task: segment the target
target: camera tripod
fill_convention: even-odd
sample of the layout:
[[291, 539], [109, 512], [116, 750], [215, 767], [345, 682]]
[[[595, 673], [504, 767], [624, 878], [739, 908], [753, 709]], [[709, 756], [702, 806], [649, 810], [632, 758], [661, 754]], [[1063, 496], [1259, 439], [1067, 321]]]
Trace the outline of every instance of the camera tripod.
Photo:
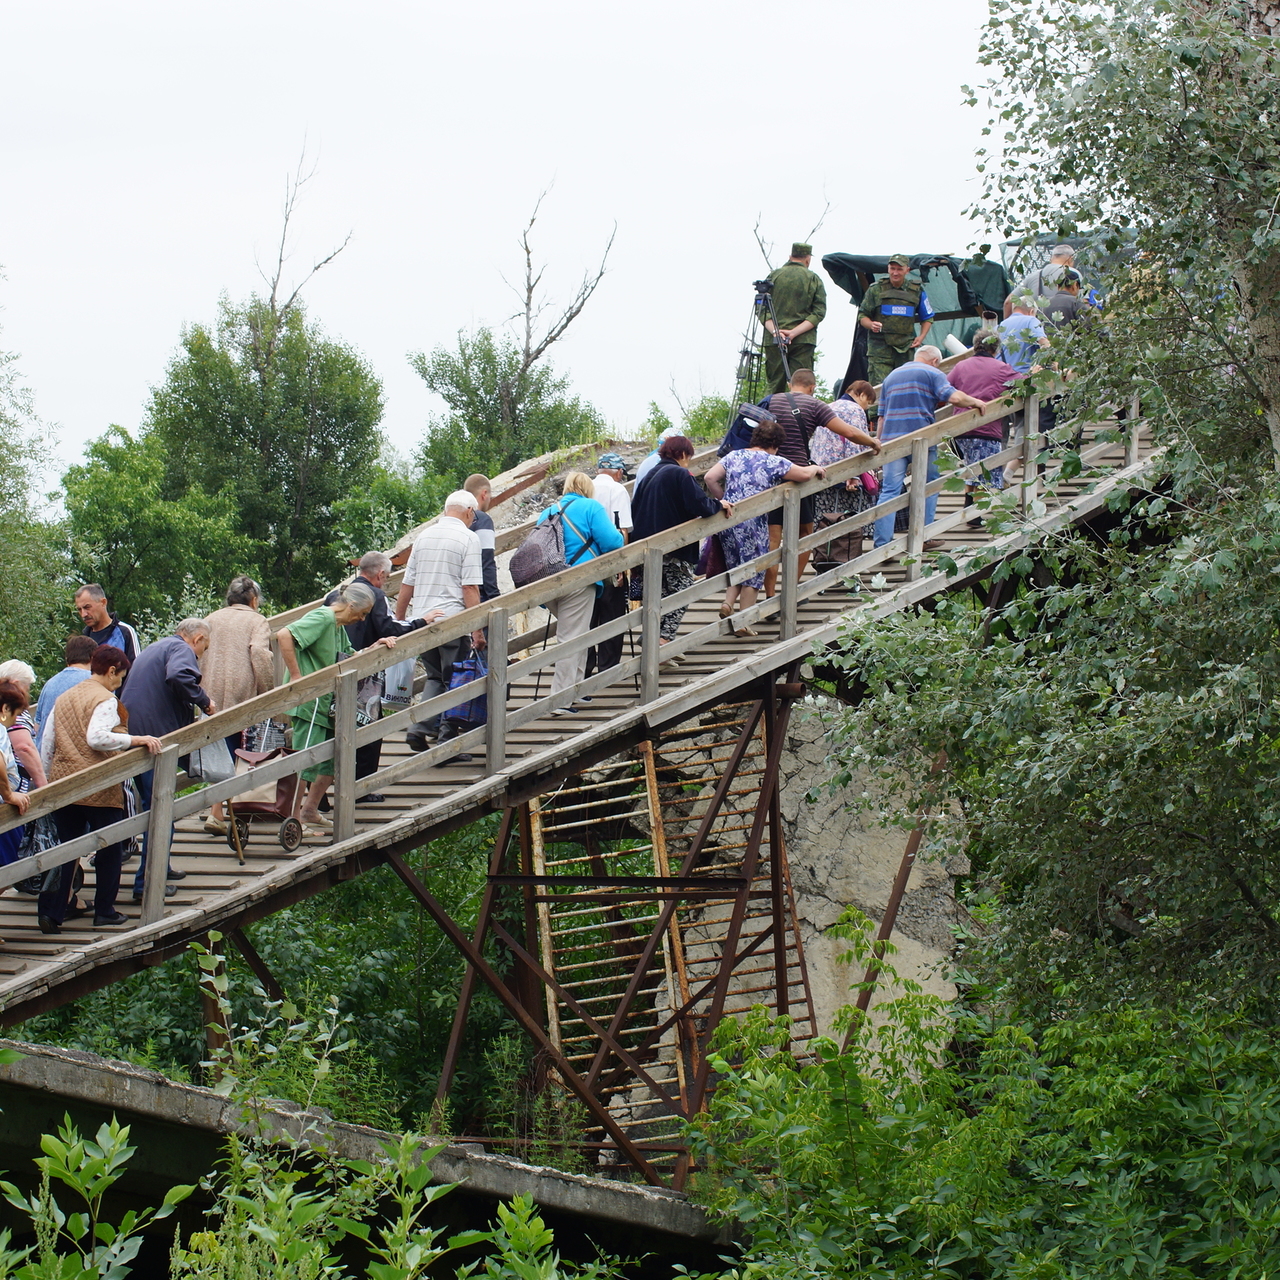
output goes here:
[[[772, 340], [778, 347], [788, 385], [791, 377], [791, 370], [787, 355], [788, 342], [779, 335], [779, 326], [772, 299], [773, 282], [767, 279], [754, 281], [755, 294], [750, 319], [744, 335], [737, 368], [734, 395], [731, 403], [729, 421], [731, 425], [737, 415], [739, 403], [757, 403], [764, 395], [764, 345]], [[766, 311], [775, 331], [771, 335], [762, 323], [761, 310]]]

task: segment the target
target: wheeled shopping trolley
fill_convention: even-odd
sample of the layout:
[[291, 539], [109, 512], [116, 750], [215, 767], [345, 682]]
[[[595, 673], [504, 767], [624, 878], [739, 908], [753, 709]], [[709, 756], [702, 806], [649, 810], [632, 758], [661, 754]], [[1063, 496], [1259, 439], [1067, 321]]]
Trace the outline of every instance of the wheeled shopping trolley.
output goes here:
[[[264, 783], [259, 787], [246, 791], [227, 803], [228, 821], [227, 842], [242, 864], [251, 823], [278, 823], [277, 837], [281, 846], [290, 853], [301, 845], [303, 834], [301, 822], [293, 816], [300, 780], [295, 773]], [[278, 748], [268, 752], [256, 752], [239, 749], [234, 753], [237, 760], [237, 776], [267, 762], [292, 754], [287, 748]]]

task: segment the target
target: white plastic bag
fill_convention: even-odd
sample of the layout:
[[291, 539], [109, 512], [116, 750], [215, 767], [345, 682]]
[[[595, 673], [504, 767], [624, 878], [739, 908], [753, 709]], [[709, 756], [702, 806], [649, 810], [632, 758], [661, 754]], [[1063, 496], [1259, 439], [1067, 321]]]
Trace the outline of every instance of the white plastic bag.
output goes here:
[[384, 689], [382, 695], [383, 704], [395, 710], [405, 709], [412, 704], [414, 674], [416, 659], [410, 658], [387, 667], [384, 671]]
[[235, 771], [231, 756], [224, 739], [217, 740], [192, 753], [187, 771], [189, 777], [201, 780], [208, 784], [214, 784], [231, 778]]

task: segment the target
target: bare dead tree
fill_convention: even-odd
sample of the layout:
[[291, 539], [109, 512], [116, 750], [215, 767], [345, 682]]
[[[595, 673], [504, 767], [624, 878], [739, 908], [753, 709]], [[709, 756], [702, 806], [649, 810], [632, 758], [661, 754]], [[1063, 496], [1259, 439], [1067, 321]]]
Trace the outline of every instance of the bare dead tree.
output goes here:
[[829, 199], [824, 199], [824, 207], [816, 223], [808, 233], [805, 238], [806, 243], [812, 242], [817, 233], [821, 228], [825, 221], [826, 216], [830, 211], [831, 207]]
[[767, 245], [763, 240], [760, 234], [760, 225], [762, 216], [758, 214], [753, 230], [753, 235], [768, 267], [772, 269], [773, 265], [772, 258], [772, 254], [773, 246], [771, 242]]
[[[753, 235], [766, 263], [772, 270], [774, 246], [772, 242], [765, 243], [760, 233], [760, 226], [763, 215], [758, 215], [753, 230]], [[824, 207], [816, 223], [804, 238], [806, 242], [811, 242], [824, 223], [827, 215], [832, 208], [828, 198], [824, 203]]]
[[288, 243], [290, 227], [303, 187], [314, 177], [317, 168], [316, 163], [307, 168], [306, 150], [304, 146], [294, 173], [287, 179], [280, 236], [274, 265], [270, 275], [258, 264], [258, 270], [269, 290], [268, 310], [272, 319], [270, 333], [263, 335], [257, 325], [253, 326], [254, 349], [261, 370], [270, 364], [285, 319], [296, 304], [302, 289], [321, 270], [335, 259], [348, 245], [352, 237], [350, 230], [341, 243], [316, 261], [292, 290], [282, 305], [279, 301], [286, 264], [289, 259]]
[[617, 227], [615, 223], [597, 267], [584, 272], [582, 280], [572, 298], [535, 338], [541, 318], [551, 304], [539, 292], [546, 264], [535, 267], [531, 236], [543, 202], [549, 191], [548, 187], [539, 196], [520, 238], [525, 263], [524, 280], [521, 288], [508, 284], [522, 301], [523, 309], [510, 318], [521, 323], [523, 331], [520, 374], [526, 373], [566, 331], [582, 311], [599, 284], [606, 271], [608, 258], [615, 240]]

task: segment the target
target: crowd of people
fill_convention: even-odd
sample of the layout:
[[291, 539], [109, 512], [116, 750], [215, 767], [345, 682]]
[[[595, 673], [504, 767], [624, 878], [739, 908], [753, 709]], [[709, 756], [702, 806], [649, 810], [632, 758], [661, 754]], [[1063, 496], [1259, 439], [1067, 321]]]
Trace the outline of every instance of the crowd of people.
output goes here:
[[[831, 405], [817, 398], [810, 349], [826, 298], [807, 281], [810, 246], [795, 245], [774, 300], [806, 310], [772, 347], [795, 358], [790, 378], [750, 411], [751, 435], [726, 439], [719, 459], [699, 481], [690, 471], [696, 445], [687, 436], [668, 430], [640, 465], [629, 493], [630, 466], [618, 452], [601, 453], [592, 476], [577, 470], [564, 477], [562, 494], [536, 517], [561, 522], [566, 564], [582, 564], [696, 518], [733, 514], [736, 504], [779, 485], [821, 479], [835, 463], [865, 454], [867, 470], [800, 500], [800, 533], [843, 522], [842, 550], [818, 554], [822, 566], [855, 557], [866, 529], [847, 530], [849, 518], [866, 512], [877, 548], [893, 540], [896, 513], [874, 514], [902, 494], [910, 459], [874, 462], [885, 443], [932, 424], [941, 405], [987, 411], [1035, 369], [1056, 328], [1091, 323], [1097, 310], [1083, 298], [1070, 246], [1055, 248], [1050, 263], [1014, 286], [998, 330], [979, 332], [970, 355], [944, 374], [940, 349], [924, 342], [932, 313], [920, 283], [907, 280], [905, 255], [890, 258], [888, 276], [867, 291], [859, 321], [871, 331], [880, 387], [855, 379]], [[179, 622], [171, 634], [145, 646], [95, 582], [78, 587], [73, 603], [84, 629], [66, 640], [63, 669], [47, 680], [33, 706], [34, 669], [17, 658], [0, 664], [0, 799], [25, 814], [32, 792], [133, 747], [157, 753], [165, 734], [264, 693], [276, 683], [271, 626], [261, 612], [262, 588], [241, 574], [230, 581], [222, 609]], [[345, 653], [395, 646], [404, 635], [499, 596], [490, 480], [475, 474], [445, 500], [441, 514], [414, 541], [393, 606], [385, 595], [392, 559], [378, 550], [361, 557], [355, 578], [273, 635], [289, 682], [331, 666]], [[781, 544], [783, 512], [779, 507], [662, 555], [660, 595], [679, 596], [700, 573], [733, 575], [719, 613], [742, 636], [758, 633], [734, 617], [777, 589], [778, 569], [732, 574]], [[80, 901], [83, 872], [76, 859], [21, 885], [36, 896], [38, 926], [49, 935], [81, 916], [100, 929], [129, 922], [117, 906], [124, 862], [136, 856], [131, 898], [142, 901], [148, 878], [148, 840], [118, 841], [95, 851], [93, 902]], [[0, 836], [0, 865], [101, 830], [150, 807], [154, 772], [150, 768]], [[548, 601], [562, 646], [623, 615], [645, 594], [644, 567], [614, 572]], [[1007, 447], [1014, 415], [955, 436], [954, 447], [964, 463], [981, 469], [966, 482], [966, 506], [982, 486], [998, 491], [1009, 476], [984, 462]], [[555, 660], [550, 694], [560, 694], [621, 661], [622, 634]], [[449, 688], [457, 663], [488, 646], [481, 627], [423, 652], [425, 701]], [[332, 833], [325, 809], [334, 766], [326, 761], [303, 769], [293, 810], [306, 836]], [[334, 736], [332, 694], [292, 707], [289, 738], [294, 751], [316, 746]], [[416, 752], [459, 735], [459, 724], [446, 714], [422, 717], [405, 736]], [[380, 769], [380, 741], [356, 748], [356, 778], [369, 777]], [[659, 641], [667, 646], [678, 634], [687, 600], [661, 614]], [[205, 833], [225, 837], [228, 819], [215, 803], [202, 819]], [[162, 870], [169, 896], [186, 873], [168, 862]], [[591, 698], [581, 697], [553, 713], [572, 717]], [[230, 756], [243, 746], [239, 731], [225, 739]], [[934, 522], [935, 495], [925, 502], [925, 523]], [[370, 792], [355, 803], [382, 804], [384, 795]], [[930, 448], [927, 481], [940, 474]], [[376, 701], [378, 679], [360, 692]]]

